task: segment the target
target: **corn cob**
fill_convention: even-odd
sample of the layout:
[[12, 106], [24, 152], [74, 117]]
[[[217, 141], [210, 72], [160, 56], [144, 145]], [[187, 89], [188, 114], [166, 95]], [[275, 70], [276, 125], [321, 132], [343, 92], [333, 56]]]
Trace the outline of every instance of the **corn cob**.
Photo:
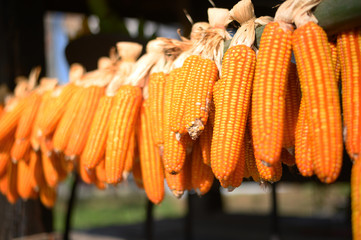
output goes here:
[[95, 172], [97, 180], [100, 182], [101, 182], [105, 183], [106, 181], [105, 164], [105, 162], [104, 157], [95, 168]]
[[0, 145], [0, 178], [4, 176], [5, 175], [7, 170], [7, 166], [11, 159], [10, 155], [10, 151], [13, 143], [13, 136], [10, 136], [9, 138], [5, 140], [3, 144]]
[[6, 174], [0, 178], [0, 192], [5, 196], [6, 196], [8, 189], [8, 178]]
[[237, 45], [228, 49], [223, 59], [222, 66], [222, 75], [214, 98], [216, 111], [211, 150], [211, 163], [212, 169], [216, 178], [226, 180], [235, 169], [238, 161], [244, 136], [244, 132], [246, 127], [248, 110], [250, 105], [251, 89], [254, 71], [255, 61], [255, 53], [251, 48], [244, 45]]
[[339, 81], [339, 80], [341, 72], [341, 64], [339, 54], [338, 52], [337, 41], [335, 41], [329, 40], [329, 46], [331, 50], [331, 56], [333, 67], [335, 73], [335, 77], [337, 84]]
[[187, 130], [189, 134], [193, 140], [197, 139], [203, 130], [207, 122], [210, 108], [210, 104], [212, 97], [213, 86], [218, 78], [218, 71], [217, 66], [214, 61], [208, 59], [204, 59], [202, 58], [195, 62], [191, 69], [191, 73], [188, 80], [190, 86], [188, 88], [186, 105], [185, 114], [185, 122], [187, 126]]
[[332, 66], [331, 55], [326, 33], [315, 23], [311, 21], [295, 29], [293, 36], [293, 49], [295, 54], [298, 72], [300, 80], [303, 97], [305, 97], [309, 128], [312, 133], [312, 143], [314, 150], [312, 153], [314, 170], [319, 179], [323, 182], [330, 183], [336, 180], [339, 174], [342, 163], [342, 139], [341, 116], [339, 99], [335, 76]]
[[44, 174], [45, 180], [47, 185], [51, 187], [56, 187], [59, 182], [60, 181], [58, 172], [54, 165], [55, 165], [54, 158], [48, 156], [47, 154], [41, 153], [41, 158]]
[[164, 141], [163, 138], [164, 135], [163, 132], [164, 123], [163, 118], [164, 110], [163, 112], [164, 100], [164, 92], [166, 76], [163, 72], [155, 72], [150, 75], [149, 80], [149, 97], [150, 113], [151, 121], [153, 124], [154, 129], [152, 133], [153, 137], [154, 137], [155, 141], [154, 141], [156, 145], [162, 145]]
[[83, 182], [84, 182], [87, 184], [92, 184], [96, 182], [97, 180], [96, 176], [96, 172], [95, 168], [91, 169], [88, 169], [82, 161], [84, 160], [82, 159], [81, 158], [78, 162], [77, 166], [76, 164], [76, 169], [79, 175]]
[[143, 179], [143, 183], [145, 191], [149, 200], [156, 204], [161, 203], [164, 197], [164, 172], [161, 160], [158, 149], [152, 136], [153, 127], [151, 120], [151, 113], [150, 104], [147, 98], [143, 103], [141, 107], [140, 116], [140, 130], [138, 138], [139, 146], [141, 170]]
[[[127, 178], [131, 172], [133, 167], [134, 158], [135, 154], [136, 142], [135, 135], [135, 131], [133, 131], [129, 141], [129, 145], [127, 150], [125, 162], [123, 173], [123, 178], [126, 179], [128, 179]], [[159, 150], [158, 153], [159, 155]]]
[[62, 117], [54, 132], [53, 141], [54, 146], [54, 150], [59, 153], [59, 152], [63, 152], [66, 148], [67, 144], [69, 141], [73, 124], [75, 119], [79, 112], [79, 111], [82, 101], [85, 90], [84, 88], [79, 88], [74, 94], [73, 96], [67, 105], [67, 108]]
[[14, 204], [17, 200], [19, 196], [18, 194], [17, 187], [17, 172], [18, 165], [11, 162], [9, 162], [7, 172], [7, 192], [6, 196], [9, 203]]
[[302, 98], [299, 113], [299, 115], [296, 127], [295, 138], [295, 162], [299, 171], [302, 176], [312, 176], [314, 167], [313, 168], [312, 152], [312, 148], [311, 135], [307, 116], [306, 107], [306, 100], [303, 96]]
[[187, 58], [184, 62], [181, 68], [179, 73], [173, 78], [174, 84], [172, 92], [173, 92], [173, 96], [170, 105], [170, 126], [169, 130], [175, 133], [180, 135], [185, 134], [187, 130], [183, 119], [185, 114], [186, 100], [190, 83], [188, 83], [190, 77], [194, 70], [194, 66], [198, 60], [199, 62], [201, 57], [193, 55]]
[[133, 177], [136, 184], [140, 189], [144, 189], [143, 179], [141, 169], [140, 161], [139, 157], [135, 157], [134, 160], [132, 174], [133, 172]]
[[221, 186], [228, 189], [228, 191], [233, 191], [235, 188], [240, 186], [242, 182], [244, 177], [245, 161], [245, 140], [241, 138], [241, 143], [239, 147], [238, 154], [239, 152], [237, 163], [236, 161], [236, 166], [233, 172], [231, 172], [231, 173], [227, 179], [219, 179]]
[[279, 181], [281, 179], [282, 175], [282, 164], [280, 161], [275, 163], [273, 166], [265, 165], [268, 163], [266, 163], [261, 160], [256, 158], [256, 163], [259, 174], [260, 177], [262, 181], [275, 182]]
[[54, 132], [62, 117], [67, 110], [66, 110], [70, 105], [70, 101], [79, 89], [79, 87], [74, 84], [70, 83], [66, 85], [55, 90], [49, 99], [49, 104], [44, 110], [44, 115], [39, 125], [40, 130], [42, 135], [46, 135], [45, 136]]
[[278, 163], [282, 147], [285, 101], [285, 91], [291, 58], [292, 34], [292, 27], [284, 27], [278, 22], [272, 22], [267, 24], [262, 34], [260, 46], [257, 57], [252, 96], [252, 127], [252, 133], [256, 159], [258, 159], [272, 165]]
[[260, 182], [260, 176], [258, 171], [254, 154], [253, 150], [252, 137], [251, 139], [250, 129], [246, 129], [245, 138], [244, 137], [245, 143], [245, 161], [246, 167], [249, 173], [249, 174], [255, 182]]
[[45, 186], [40, 189], [40, 193], [39, 194], [41, 202], [44, 206], [48, 208], [52, 208], [54, 205], [56, 201], [56, 192], [55, 188], [45, 185]]
[[94, 115], [96, 111], [100, 99], [104, 94], [104, 87], [92, 86], [87, 88], [85, 93], [83, 95], [82, 103], [79, 112], [74, 121], [73, 126], [71, 132], [70, 138], [65, 151], [65, 155], [73, 159], [80, 156], [85, 146]]
[[121, 87], [120, 87], [114, 99], [112, 110], [109, 121], [109, 130], [106, 145], [106, 153], [105, 164], [107, 179], [107, 183], [117, 183], [121, 181], [125, 163], [126, 155], [130, 139], [134, 131], [135, 123], [141, 102], [141, 92], [139, 87], [126, 85]]
[[351, 209], [352, 231], [353, 239], [360, 239], [361, 235], [361, 173], [360, 175], [361, 169], [361, 162], [359, 161], [355, 161], [352, 167], [351, 176]]
[[28, 163], [24, 161], [19, 161], [17, 171], [18, 169], [17, 178], [18, 176], [17, 183], [17, 190], [19, 194], [19, 196], [23, 199], [28, 199], [31, 197], [32, 193], [33, 187], [30, 180], [31, 176], [31, 173], [29, 163]]
[[28, 151], [30, 151], [30, 138], [22, 139], [17, 138], [14, 142], [11, 149], [11, 153], [10, 151], [11, 158], [14, 163], [24, 159], [24, 157]]
[[209, 166], [210, 166], [211, 162], [211, 145], [213, 134], [213, 127], [211, 122], [208, 122], [205, 127], [205, 128], [203, 132], [200, 136], [199, 139], [202, 156], [202, 159], [204, 163], [205, 164]]
[[111, 112], [113, 97], [107, 96], [103, 96], [100, 100], [92, 123], [87, 141], [83, 152], [81, 158], [87, 168], [90, 169], [95, 168], [104, 157], [105, 153], [106, 141], [108, 135], [109, 123], [109, 117]]
[[182, 196], [186, 190], [190, 190], [192, 186], [191, 185], [191, 178], [190, 173], [191, 175], [191, 168], [190, 170], [191, 164], [190, 160], [191, 161], [189, 156], [187, 156], [183, 167], [178, 174], [171, 174], [166, 171], [165, 172], [165, 177], [167, 184], [168, 187], [174, 196], [178, 198], [182, 197]]
[[42, 188], [45, 184], [46, 186], [46, 179], [45, 181], [43, 166], [41, 158], [41, 154], [40, 152], [36, 152], [32, 150], [30, 152], [29, 168], [30, 166], [31, 177], [30, 181], [32, 186], [33, 186], [37, 189]]
[[337, 40], [339, 51], [341, 66], [341, 75], [343, 114], [344, 123], [345, 143], [347, 152], [353, 160], [359, 159], [361, 152], [361, 115], [360, 111], [361, 105], [361, 62], [361, 28], [355, 29], [340, 33]]
[[297, 69], [295, 64], [291, 62], [289, 72], [285, 95], [285, 114], [283, 132], [283, 136], [282, 147], [287, 149], [293, 152], [295, 145], [295, 133], [298, 116], [300, 106], [301, 98], [301, 91], [299, 82], [297, 74]]
[[209, 166], [205, 164], [202, 155], [202, 150], [200, 140], [198, 140], [194, 145], [193, 147], [191, 161], [191, 177], [192, 189], [194, 189], [197, 193], [199, 196], [206, 194], [210, 189], [212, 185], [214, 180], [214, 176], [212, 170]]
[[27, 97], [25, 97], [25, 98], [13, 100], [5, 109], [0, 119], [0, 142], [4, 139], [15, 130], [18, 124], [20, 118], [27, 105], [26, 106]]

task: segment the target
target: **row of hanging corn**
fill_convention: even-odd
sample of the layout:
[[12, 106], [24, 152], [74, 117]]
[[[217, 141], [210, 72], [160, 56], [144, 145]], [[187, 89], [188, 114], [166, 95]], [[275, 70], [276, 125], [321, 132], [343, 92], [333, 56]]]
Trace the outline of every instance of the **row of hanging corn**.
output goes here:
[[[278, 9], [274, 18], [268, 17], [255, 18], [251, 0], [242, 0], [232, 10], [213, 8], [208, 10], [209, 22], [194, 23], [189, 40], [183, 37], [179, 40], [158, 38], [149, 42], [145, 53], [140, 59], [141, 45], [123, 41], [117, 44], [117, 53], [112, 53], [111, 58], [100, 58], [97, 71], [87, 72], [77, 63], [71, 66], [68, 84], [59, 86], [55, 80], [42, 79], [36, 87], [37, 69], [32, 72], [28, 81], [20, 81], [13, 95], [7, 101], [0, 117], [0, 189], [12, 204], [19, 196], [24, 199], [40, 196], [42, 202], [51, 208], [56, 198], [56, 185], [75, 169], [84, 181], [103, 189], [109, 184], [121, 183], [131, 172], [137, 185], [144, 189], [149, 199], [158, 205], [164, 197], [164, 180], [173, 194], [179, 197], [187, 190], [193, 190], [202, 195], [208, 192], [215, 177], [224, 188], [231, 190], [241, 185], [244, 178], [260, 182], [276, 182], [282, 178], [282, 164], [296, 166], [302, 176], [316, 175], [321, 182], [332, 183], [338, 178], [342, 164], [343, 141], [350, 157], [354, 163], [352, 173], [352, 201], [355, 237], [361, 235], [361, 164], [359, 159], [361, 144], [360, 84], [361, 78], [361, 28], [352, 29], [328, 38], [311, 11], [321, 0], [287, 0]], [[255, 28], [265, 25], [258, 50], [254, 45]], [[226, 30], [228, 23], [237, 21], [240, 26], [232, 38]], [[230, 42], [228, 49], [224, 52], [226, 42]]]

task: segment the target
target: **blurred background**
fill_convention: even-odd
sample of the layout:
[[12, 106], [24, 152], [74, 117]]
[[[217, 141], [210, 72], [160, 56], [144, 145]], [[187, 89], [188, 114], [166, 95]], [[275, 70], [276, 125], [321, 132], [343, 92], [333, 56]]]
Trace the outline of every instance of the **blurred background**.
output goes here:
[[[83, 64], [88, 71], [96, 68], [98, 59], [102, 56], [108, 56], [110, 48], [118, 41], [136, 41], [144, 45], [151, 39], [157, 37], [179, 38], [178, 29], [186, 37], [190, 31], [191, 25], [184, 12], [185, 9], [194, 21], [207, 21], [207, 9], [213, 5], [207, 0], [194, 1], [188, 0], [167, 1], [163, 0], [48, 0], [0, 0], [0, 80], [3, 88], [11, 90], [15, 87], [14, 77], [29, 74], [31, 68], [38, 65], [42, 67], [42, 76], [55, 77], [62, 83], [67, 83], [70, 64], [76, 62]], [[351, 239], [350, 220], [350, 188], [349, 183], [350, 161], [345, 154], [345, 162], [342, 175], [336, 183], [331, 185], [320, 184], [315, 178], [305, 179], [297, 175], [294, 169], [285, 168], [285, 173], [281, 182], [277, 184], [277, 188], [252, 182], [245, 182], [231, 193], [216, 184], [208, 195], [200, 198], [194, 194], [186, 194], [178, 200], [168, 191], [164, 200], [159, 206], [155, 206], [153, 216], [157, 223], [153, 226], [155, 239], [192, 239], [186, 232], [191, 230], [195, 239], [241, 239], [270, 239], [275, 231], [286, 239]], [[89, 186], [79, 181], [75, 197], [74, 210], [71, 216], [71, 228], [74, 234], [72, 239], [94, 239], [89, 236], [103, 236], [95, 239], [145, 239], [146, 234], [147, 200], [144, 191], [138, 189], [131, 178], [116, 187], [110, 186], [102, 191], [93, 186]], [[47, 232], [57, 234], [51, 235], [40, 235], [46, 239], [60, 238], [60, 234], [64, 232], [67, 212], [74, 176], [70, 176], [58, 188], [58, 199], [54, 209], [47, 209], [37, 201], [18, 201], [15, 205], [11, 205], [0, 195], [0, 239], [24, 238], [29, 235]], [[274, 0], [253, 0], [256, 16], [274, 15], [277, 6], [282, 1]], [[231, 8], [238, 1], [232, 0], [213, 1], [217, 7]], [[279, 219], [279, 224], [274, 227], [275, 219]], [[277, 202], [271, 190], [276, 194]]]

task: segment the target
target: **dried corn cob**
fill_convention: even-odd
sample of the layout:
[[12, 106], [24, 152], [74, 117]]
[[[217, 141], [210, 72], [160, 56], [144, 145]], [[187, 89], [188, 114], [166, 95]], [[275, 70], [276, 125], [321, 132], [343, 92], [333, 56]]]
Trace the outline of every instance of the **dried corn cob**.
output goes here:
[[8, 180], [7, 175], [5, 175], [1, 177], [0, 180], [0, 192], [5, 196], [6, 196], [8, 189]]
[[164, 134], [163, 133], [163, 129], [164, 125], [163, 118], [164, 110], [163, 112], [164, 98], [164, 90], [165, 86], [166, 76], [164, 72], [157, 72], [150, 74], [148, 87], [149, 91], [149, 102], [151, 122], [153, 123], [154, 132], [153, 130], [152, 134], [155, 140], [155, 145], [162, 145], [164, 141], [163, 138]]
[[43, 205], [48, 208], [52, 208], [54, 205], [56, 201], [56, 192], [55, 188], [45, 185], [45, 186], [40, 189], [40, 194], [39, 192], [40, 199]]
[[206, 125], [204, 130], [200, 136], [199, 139], [202, 156], [202, 159], [204, 163], [205, 164], [209, 166], [210, 166], [211, 162], [211, 145], [213, 134], [213, 126], [211, 122], [208, 122]]
[[299, 113], [299, 115], [296, 127], [295, 138], [295, 162], [302, 176], [312, 176], [314, 167], [313, 168], [312, 151], [312, 145], [309, 125], [307, 116], [306, 107], [306, 100], [303, 96], [302, 98]]
[[[136, 142], [135, 135], [135, 131], [134, 131], [131, 136], [129, 141], [129, 145], [127, 150], [125, 162], [123, 173], [123, 178], [126, 179], [128, 179], [127, 178], [131, 172], [133, 167], [134, 158], [135, 154]], [[159, 150], [158, 153], [159, 155]]]
[[291, 24], [286, 23], [282, 21], [276, 21], [267, 24], [262, 34], [261, 41], [257, 57], [254, 81], [253, 85], [252, 100], [252, 130], [253, 141], [255, 152], [255, 157], [260, 160], [272, 165], [277, 163], [281, 154], [283, 134], [285, 99], [285, 92], [290, 64], [291, 59], [292, 33], [293, 28]]
[[187, 81], [190, 85], [187, 92], [187, 96], [185, 112], [185, 122], [187, 125], [187, 130], [192, 139], [195, 140], [201, 133], [203, 131], [208, 119], [208, 116], [210, 108], [210, 104], [212, 97], [213, 86], [218, 78], [218, 71], [217, 66], [215, 62], [209, 59], [204, 59], [200, 58], [192, 64], [192, 68], [189, 70], [191, 72]]
[[56, 187], [59, 182], [60, 181], [58, 172], [56, 168], [55, 167], [55, 159], [51, 157], [50, 157], [46, 154], [42, 153], [41, 155], [41, 159], [44, 173], [45, 180], [47, 185], [51, 187]]
[[235, 188], [240, 186], [242, 182], [245, 175], [244, 176], [245, 162], [245, 143], [244, 139], [241, 139], [241, 143], [239, 147], [238, 153], [239, 153], [235, 168], [228, 177], [227, 179], [219, 179], [221, 186], [228, 189], [228, 191], [233, 191]]
[[17, 171], [18, 165], [11, 162], [9, 162], [7, 172], [7, 191], [6, 196], [9, 203], [14, 204], [17, 200], [19, 196], [18, 194], [17, 187], [17, 177], [18, 169]]
[[238, 45], [228, 49], [223, 59], [223, 63], [222, 76], [214, 99], [216, 109], [211, 151], [211, 166], [216, 178], [226, 180], [236, 167], [243, 142], [244, 133], [246, 126], [248, 110], [250, 105], [251, 89], [255, 63], [255, 53], [251, 48], [244, 45]]
[[67, 144], [69, 141], [74, 120], [75, 120], [77, 115], [78, 115], [81, 104], [85, 90], [84, 88], [79, 88], [74, 94], [73, 96], [67, 105], [67, 108], [55, 130], [53, 138], [54, 150], [59, 153], [59, 152], [63, 152], [66, 148]]
[[15, 140], [12, 146], [10, 154], [13, 162], [17, 162], [24, 159], [24, 157], [30, 150], [30, 138], [20, 139], [19, 138]]
[[32, 186], [33, 186], [37, 189], [42, 188], [45, 184], [46, 186], [46, 179], [45, 181], [43, 166], [41, 158], [41, 154], [40, 152], [36, 152], [33, 150], [31, 150], [30, 153], [29, 168], [30, 166], [31, 177], [30, 181]]
[[85, 166], [89, 169], [95, 168], [104, 157], [105, 153], [106, 141], [108, 135], [109, 123], [109, 117], [111, 112], [113, 97], [107, 96], [103, 96], [100, 100], [91, 126], [88, 139], [83, 152], [81, 158], [83, 158], [82, 162], [84, 162]]
[[10, 151], [13, 144], [13, 136], [11, 136], [5, 140], [3, 144], [0, 145], [0, 178], [4, 176], [5, 175], [7, 170], [7, 166], [11, 159], [10, 155]]
[[337, 41], [341, 65], [341, 74], [342, 96], [344, 127], [346, 149], [348, 153], [353, 160], [356, 160], [360, 158], [361, 150], [361, 115], [360, 111], [361, 105], [360, 100], [361, 102], [361, 28], [357, 28], [339, 34]]
[[30, 180], [31, 176], [31, 173], [29, 163], [28, 163], [24, 161], [19, 161], [17, 171], [18, 171], [17, 176], [17, 190], [19, 194], [19, 196], [23, 199], [28, 199], [31, 197], [33, 189], [33, 185], [32, 185]]
[[279, 181], [281, 179], [282, 175], [282, 164], [280, 161], [275, 163], [273, 166], [265, 165], [268, 163], [263, 162], [263, 161], [256, 158], [256, 163], [259, 174], [260, 177], [262, 181], [275, 182]]
[[250, 131], [252, 131], [250, 129], [246, 129], [244, 141], [245, 141], [245, 163], [249, 174], [255, 182], [260, 182], [260, 176], [257, 168], [256, 161], [254, 156], [252, 140]]
[[105, 162], [104, 157], [95, 168], [95, 172], [97, 180], [104, 183], [106, 182], [106, 177], [105, 166]]
[[192, 189], [194, 189], [197, 193], [199, 196], [206, 194], [210, 189], [212, 185], [214, 180], [214, 176], [212, 170], [208, 165], [204, 164], [204, 161], [202, 157], [202, 150], [200, 140], [198, 140], [194, 145], [193, 147], [191, 161], [191, 177]]
[[74, 120], [69, 141], [65, 150], [65, 155], [70, 157], [72, 160], [76, 157], [80, 156], [85, 146], [94, 115], [96, 111], [100, 99], [104, 94], [104, 87], [92, 86], [85, 89], [85, 93], [83, 94], [82, 103], [79, 109], [79, 113]]
[[151, 114], [150, 103], [146, 99], [142, 104], [140, 114], [140, 130], [138, 138], [139, 146], [141, 170], [143, 179], [143, 183], [145, 191], [149, 200], [156, 204], [161, 203], [164, 197], [164, 172], [161, 160], [158, 149], [152, 136], [153, 127], [151, 120]]
[[295, 143], [295, 135], [296, 127], [299, 111], [301, 99], [301, 91], [297, 73], [297, 69], [295, 64], [291, 62], [289, 72], [285, 95], [285, 115], [283, 131], [283, 136], [282, 147], [287, 149], [290, 151], [294, 151]]
[[187, 156], [183, 167], [178, 174], [171, 174], [166, 171], [165, 172], [165, 176], [167, 184], [168, 187], [175, 197], [179, 198], [183, 195], [186, 190], [190, 190], [192, 186], [191, 182], [191, 178], [190, 173], [191, 175], [191, 168], [190, 170], [191, 164], [190, 160], [191, 162], [190, 156]]
[[112, 110], [109, 121], [109, 129], [106, 147], [106, 155], [105, 164], [107, 179], [107, 183], [117, 183], [121, 181], [125, 163], [126, 155], [130, 139], [134, 130], [136, 117], [137, 118], [141, 101], [141, 92], [139, 87], [127, 85], [120, 87], [114, 99]]
[[331, 52], [329, 47], [326, 33], [315, 22], [310, 21], [300, 26], [301, 20], [296, 19], [297, 28], [294, 32], [293, 37], [293, 49], [295, 54], [298, 72], [300, 80], [303, 97], [305, 97], [309, 128], [312, 133], [312, 144], [314, 148], [312, 152], [314, 170], [319, 179], [323, 182], [328, 183], [334, 182], [338, 178], [342, 163], [342, 139], [341, 116], [339, 99], [335, 76], [332, 66]]

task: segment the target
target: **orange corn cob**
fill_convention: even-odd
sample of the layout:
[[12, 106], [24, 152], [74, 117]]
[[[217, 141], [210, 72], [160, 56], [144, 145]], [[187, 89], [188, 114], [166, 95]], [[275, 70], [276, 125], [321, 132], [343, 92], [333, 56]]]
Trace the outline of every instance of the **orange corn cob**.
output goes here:
[[85, 166], [89, 169], [95, 168], [104, 157], [105, 153], [106, 141], [108, 135], [109, 123], [109, 117], [111, 112], [113, 97], [107, 96], [103, 96], [100, 100], [92, 123], [87, 141], [83, 152], [81, 158], [83, 158], [82, 162], [84, 162]]
[[361, 237], [361, 173], [361, 161], [355, 161], [352, 167], [351, 176], [351, 205], [352, 213], [351, 211], [352, 227], [352, 231], [353, 239], [360, 239]]
[[7, 184], [8, 184], [7, 188], [7, 192], [6, 196], [8, 200], [11, 204], [14, 204], [17, 200], [19, 196], [18, 194], [17, 187], [17, 172], [18, 165], [11, 162], [9, 162], [7, 172], [7, 176], [8, 180]]
[[184, 122], [186, 104], [189, 86], [191, 84], [187, 81], [191, 80], [190, 76], [194, 73], [194, 66], [202, 59], [198, 56], [194, 55], [187, 58], [184, 62], [179, 73], [174, 77], [174, 81], [173, 96], [170, 105], [170, 110], [171, 112], [170, 116], [171, 120], [169, 129], [173, 132], [179, 134], [185, 134], [187, 131], [185, 124], [184, 126], [185, 120]]
[[133, 172], [132, 170], [134, 180], [136, 184], [140, 189], [144, 189], [143, 179], [141, 169], [140, 159], [135, 157], [133, 167]]
[[27, 98], [22, 98], [24, 99], [13, 100], [17, 102], [12, 102], [10, 106], [7, 106], [1, 116], [0, 121], [0, 142], [4, 139], [15, 130], [18, 124], [20, 118], [27, 105], [26, 104]]
[[29, 150], [30, 152], [30, 140], [29, 138], [23, 139], [19, 139], [19, 138], [15, 140], [12, 146], [10, 154], [13, 162], [17, 162], [24, 159], [24, 157]]
[[260, 178], [264, 181], [272, 182], [276, 182], [280, 180], [282, 176], [282, 164], [280, 161], [271, 166], [264, 165], [268, 163], [266, 163], [256, 158], [256, 163]]
[[293, 38], [293, 49], [295, 54], [298, 72], [301, 85], [302, 93], [305, 98], [309, 126], [312, 133], [312, 143], [314, 150], [312, 153], [314, 170], [321, 182], [330, 183], [336, 180], [339, 174], [342, 163], [342, 151], [343, 149], [342, 140], [341, 116], [338, 90], [332, 64], [331, 55], [326, 34], [322, 28], [313, 22], [309, 22], [294, 31]]
[[67, 105], [67, 108], [55, 130], [53, 138], [54, 150], [57, 152], [63, 152], [66, 148], [68, 142], [69, 142], [71, 134], [72, 127], [77, 115], [78, 115], [82, 101], [85, 90], [84, 88], [79, 88], [74, 94], [73, 96]]
[[40, 193], [39, 194], [41, 202], [44, 206], [48, 208], [52, 208], [54, 205], [56, 201], [56, 192], [55, 188], [45, 185], [45, 186], [40, 189]]
[[244, 45], [239, 45], [228, 49], [223, 59], [222, 66], [222, 76], [214, 96], [215, 106], [215, 119], [211, 149], [211, 164], [213, 172], [217, 179], [227, 180], [236, 167], [238, 162], [243, 142], [244, 134], [246, 127], [248, 112], [251, 100], [251, 90], [253, 78], [255, 62], [255, 52], [250, 48]]
[[285, 103], [285, 92], [291, 60], [292, 34], [292, 29], [282, 28], [279, 22], [272, 22], [267, 24], [262, 34], [259, 51], [258, 51], [252, 95], [252, 132], [255, 157], [272, 165], [278, 163], [282, 147]]
[[249, 130], [246, 130], [245, 139], [245, 163], [249, 174], [255, 182], [260, 182], [260, 176], [257, 168], [256, 161], [254, 156], [252, 140], [250, 132], [250, 128]]
[[41, 156], [42, 163], [45, 180], [48, 186], [52, 187], [56, 187], [60, 180], [59, 172], [57, 170], [55, 164], [56, 166], [55, 160], [56, 162], [55, 156], [49, 156], [46, 154], [42, 153]]
[[213, 127], [211, 123], [209, 122], [208, 122], [205, 127], [204, 131], [202, 133], [199, 138], [200, 140], [200, 146], [202, 155], [202, 159], [204, 163], [205, 164], [209, 166], [210, 166], [211, 162], [211, 145], [213, 134]]
[[0, 178], [5, 175], [7, 170], [7, 166], [11, 159], [10, 155], [10, 151], [13, 143], [13, 136], [10, 137], [4, 141], [4, 143], [0, 145]]
[[[125, 162], [123, 173], [123, 178], [126, 179], [128, 179], [127, 178], [131, 172], [133, 167], [134, 158], [135, 154], [136, 142], [135, 135], [135, 131], [134, 131], [129, 141], [129, 145], [127, 150]], [[157, 152], [159, 155], [159, 150]]]
[[170, 130], [173, 118], [173, 110], [172, 106], [174, 98], [176, 83], [177, 85], [178, 77], [182, 70], [178, 68], [174, 70], [170, 73], [166, 82], [165, 90], [164, 103], [164, 128], [164, 140], [163, 157], [163, 161], [164, 167], [166, 172], [174, 174], [178, 173], [182, 169], [186, 157], [186, 153], [187, 145], [190, 140], [189, 136], [185, 135], [181, 137], [179, 142], [176, 138], [176, 135]]
[[80, 156], [85, 146], [89, 133], [90, 128], [93, 120], [94, 115], [96, 111], [100, 98], [104, 95], [105, 91], [104, 87], [92, 86], [87, 88], [82, 100], [82, 105], [79, 110], [79, 113], [74, 121], [73, 126], [71, 132], [70, 138], [65, 151], [65, 155], [74, 158]]
[[140, 88], [132, 86], [121, 86], [114, 98], [113, 106], [109, 121], [109, 130], [106, 145], [106, 153], [105, 164], [107, 179], [107, 183], [117, 183], [121, 181], [130, 139], [134, 131], [136, 121], [142, 97]]
[[201, 145], [199, 139], [194, 145], [193, 147], [191, 161], [191, 177], [192, 189], [194, 189], [197, 193], [199, 196], [206, 194], [210, 189], [212, 185], [214, 180], [214, 176], [212, 170], [208, 165], [204, 164], [204, 160], [202, 158], [202, 150]]
[[8, 189], [8, 180], [7, 175], [5, 175], [1, 177], [0, 180], [0, 192], [5, 196], [6, 196]]
[[164, 141], [163, 138], [164, 135], [163, 132], [164, 123], [163, 118], [164, 110], [163, 112], [164, 98], [164, 92], [166, 77], [165, 73], [161, 72], [157, 72], [151, 74], [149, 78], [149, 83], [148, 87], [149, 91], [149, 97], [150, 113], [151, 121], [153, 124], [153, 130], [152, 134], [155, 140], [155, 144], [162, 145]]
[[214, 61], [207, 59], [201, 59], [196, 61], [193, 67], [194, 69], [188, 80], [190, 86], [186, 89], [188, 90], [186, 103], [185, 116], [185, 122], [187, 126], [187, 130], [189, 134], [193, 140], [197, 139], [203, 130], [207, 122], [210, 109], [210, 105], [212, 98], [213, 86], [218, 78], [218, 69]]
[[27, 99], [26, 107], [21, 116], [19, 120], [15, 134], [15, 138], [20, 140], [25, 139], [29, 139], [31, 134], [32, 129], [37, 113], [38, 110], [42, 100], [42, 95], [39, 94], [39, 93], [33, 92]]
[[361, 105], [361, 35], [361, 28], [359, 28], [340, 33], [337, 40], [339, 51], [341, 66], [341, 75], [343, 114], [344, 123], [345, 143], [347, 152], [354, 161], [360, 158], [361, 150], [361, 115], [360, 111]]
[[84, 182], [87, 184], [92, 184], [96, 182], [97, 181], [95, 168], [91, 169], [88, 169], [82, 161], [84, 159], [80, 159], [80, 161], [75, 161], [79, 164], [76, 164], [77, 170], [77, 171], [83, 182]]
[[329, 41], [329, 45], [331, 50], [331, 55], [333, 67], [335, 74], [336, 77], [335, 77], [337, 84], [339, 81], [341, 70], [341, 65], [339, 56], [338, 51], [337, 42]]
[[106, 182], [105, 164], [105, 162], [104, 157], [95, 168], [95, 172], [97, 180], [104, 183], [105, 182]]
[[50, 98], [50, 102], [49, 107], [46, 108], [43, 120], [41, 122], [39, 127], [43, 135], [47, 135], [54, 132], [62, 117], [65, 113], [69, 107], [71, 102], [74, 103], [73, 101], [80, 101], [72, 98], [77, 95], [76, 93], [80, 88], [74, 84], [71, 83], [66, 85], [61, 88], [56, 89]]
[[297, 69], [295, 64], [291, 62], [289, 72], [285, 95], [285, 114], [283, 132], [283, 140], [282, 147], [290, 150], [294, 150], [295, 144], [295, 133], [298, 116], [300, 106], [301, 98], [301, 91], [297, 73]]
[[32, 150], [30, 152], [29, 168], [30, 166], [31, 177], [30, 179], [31, 185], [38, 189], [44, 187], [42, 186], [46, 185], [46, 179], [45, 181], [43, 166], [41, 158], [41, 153], [38, 153]]
[[171, 174], [167, 172], [165, 172], [165, 177], [167, 184], [168, 187], [175, 197], [179, 198], [183, 195], [186, 190], [190, 190], [192, 186], [191, 182], [191, 178], [190, 173], [191, 175], [191, 168], [190, 170], [191, 164], [189, 155], [185, 161], [184, 167], [182, 168], [178, 174]]
[[245, 140], [241, 139], [242, 142], [239, 147], [240, 149], [238, 158], [235, 169], [229, 176], [227, 179], [219, 179], [221, 186], [228, 189], [228, 191], [233, 191], [235, 188], [240, 186], [242, 182], [245, 175], [244, 176], [245, 162]]
[[30, 179], [31, 177], [31, 173], [29, 163], [28, 163], [24, 161], [19, 161], [17, 171], [18, 169], [17, 178], [18, 176], [17, 183], [17, 190], [19, 194], [19, 196], [23, 199], [28, 199], [30, 198], [32, 194], [33, 186], [31, 183]]
[[283, 148], [282, 149], [282, 150], [280, 158], [282, 163], [288, 166], [292, 166], [295, 165], [295, 156], [288, 151], [287, 149]]
[[151, 114], [150, 103], [146, 99], [142, 105], [140, 113], [140, 130], [138, 138], [139, 143], [140, 161], [144, 188], [148, 198], [151, 201], [155, 204], [161, 203], [164, 197], [164, 172], [161, 160], [158, 149], [152, 136], [153, 126], [151, 120]]
[[301, 175], [306, 177], [311, 175], [312, 177], [313, 173], [312, 148], [311, 150], [312, 145], [309, 125], [308, 122], [306, 108], [306, 102], [305, 98], [302, 98], [299, 113], [299, 115], [296, 127], [296, 131], [295, 136], [296, 136], [295, 145], [295, 162], [299, 171]]

